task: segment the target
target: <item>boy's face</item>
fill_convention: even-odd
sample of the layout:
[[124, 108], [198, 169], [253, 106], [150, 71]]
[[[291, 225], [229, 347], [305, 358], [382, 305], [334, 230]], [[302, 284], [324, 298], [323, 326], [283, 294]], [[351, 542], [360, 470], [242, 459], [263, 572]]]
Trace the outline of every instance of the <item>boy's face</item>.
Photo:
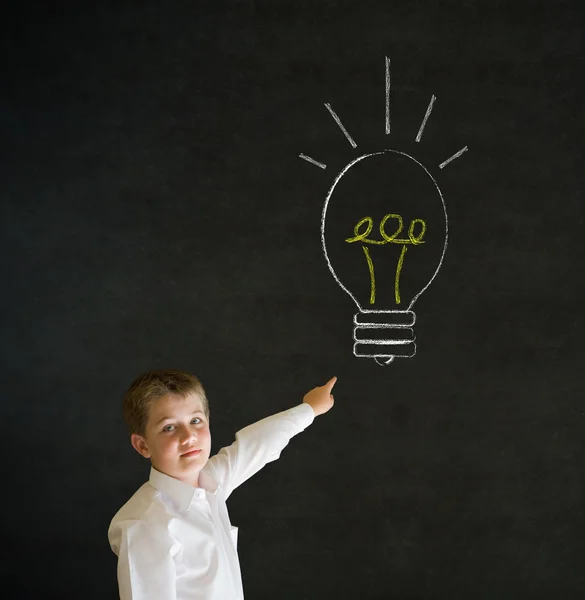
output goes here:
[[206, 418], [200, 398], [196, 395], [191, 394], [186, 397], [167, 395], [157, 400], [151, 405], [145, 435], [132, 434], [131, 439], [133, 447], [143, 456], [150, 459], [153, 467], [163, 473], [197, 487], [199, 474], [209, 458], [211, 447], [211, 437], [208, 419]]

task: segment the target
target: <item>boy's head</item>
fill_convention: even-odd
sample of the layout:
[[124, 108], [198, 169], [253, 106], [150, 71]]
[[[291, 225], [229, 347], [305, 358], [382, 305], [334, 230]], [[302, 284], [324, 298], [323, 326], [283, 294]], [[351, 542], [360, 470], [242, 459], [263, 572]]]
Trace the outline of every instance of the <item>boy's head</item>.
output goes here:
[[124, 397], [123, 404], [123, 415], [130, 432], [132, 445], [143, 456], [150, 459], [153, 467], [164, 473], [193, 485], [197, 485], [199, 473], [209, 458], [211, 447], [211, 437], [209, 427], [209, 407], [203, 386], [195, 376], [178, 370], [155, 370], [143, 374], [133, 382]]
[[200, 398], [202, 402], [206, 417], [209, 421], [209, 408], [205, 392], [199, 379], [193, 375], [173, 369], [155, 370], [144, 373], [135, 379], [126, 393], [123, 400], [123, 416], [130, 433], [144, 436], [151, 406], [155, 402], [164, 396], [171, 395], [184, 398], [192, 394]]

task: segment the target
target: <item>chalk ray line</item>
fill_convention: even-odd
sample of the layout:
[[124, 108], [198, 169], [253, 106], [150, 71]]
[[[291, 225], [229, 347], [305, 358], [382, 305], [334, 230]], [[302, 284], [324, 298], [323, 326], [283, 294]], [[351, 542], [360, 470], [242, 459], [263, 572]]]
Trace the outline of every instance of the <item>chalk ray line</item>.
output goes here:
[[439, 165], [439, 168], [442, 169], [448, 164], [460, 156], [468, 150], [468, 146], [466, 146], [460, 150], [452, 156]]
[[325, 170], [326, 166], [326, 165], [317, 161], [314, 159], [300, 152], [299, 157], [307, 161], [308, 162], [313, 164]]
[[385, 132], [387, 135], [390, 134], [390, 93], [391, 79], [390, 70], [391, 62], [389, 58], [385, 56]]
[[336, 113], [334, 112], [329, 103], [325, 103], [325, 106], [344, 134], [354, 149], [357, 145], [353, 139], [343, 125], [340, 120]]
[[416, 142], [420, 142], [426, 123], [432, 111], [434, 103], [436, 99], [435, 95], [433, 94], [430, 101], [425, 115], [422, 122], [415, 140]]

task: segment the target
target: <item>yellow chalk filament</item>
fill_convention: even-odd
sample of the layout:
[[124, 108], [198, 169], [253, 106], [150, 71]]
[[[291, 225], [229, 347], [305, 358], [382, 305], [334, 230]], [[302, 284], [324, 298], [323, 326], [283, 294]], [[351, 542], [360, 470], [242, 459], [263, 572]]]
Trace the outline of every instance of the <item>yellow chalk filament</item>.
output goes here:
[[[425, 242], [421, 241], [425, 234], [426, 230], [426, 224], [424, 220], [416, 218], [412, 220], [410, 224], [408, 233], [409, 237], [413, 244], [420, 244]], [[419, 223], [421, 226], [421, 231], [418, 236], [414, 236], [414, 228], [416, 223]]]
[[375, 284], [375, 280], [374, 267], [368, 250], [366, 246], [362, 246], [368, 265], [370, 276], [371, 291], [370, 294], [370, 304], [375, 304], [375, 291], [376, 293]]
[[[387, 243], [384, 241], [368, 240], [367, 237], [371, 231], [373, 226], [373, 221], [371, 217], [367, 216], [363, 218], [355, 225], [354, 230], [355, 237], [351, 238], [347, 238], [344, 240], [348, 243], [359, 241], [364, 241], [367, 243], [377, 244], [381, 245]], [[360, 228], [366, 221], [367, 223], [366, 231], [362, 233], [358, 233]]]
[[[424, 243], [423, 238], [426, 232], [426, 224], [424, 220], [416, 218], [411, 221], [408, 233], [408, 239], [397, 238], [398, 234], [403, 230], [403, 219], [401, 215], [390, 213], [384, 216], [380, 223], [379, 228], [382, 240], [375, 240], [367, 238], [373, 227], [373, 219], [369, 215], [363, 218], [354, 226], [354, 237], [344, 239], [348, 243], [360, 241], [370, 244], [379, 245], [384, 245], [388, 243], [420, 245]], [[385, 224], [390, 219], [396, 219], [398, 223], [397, 229], [389, 236], [385, 230]], [[421, 228], [419, 235], [414, 236], [414, 228], [416, 224], [420, 224]], [[365, 231], [360, 233], [360, 228], [367, 223]]]
[[[397, 214], [386, 214], [380, 223], [379, 229], [382, 237], [386, 242], [394, 242], [397, 235], [402, 231], [403, 227], [403, 220], [401, 215]], [[398, 220], [398, 227], [394, 233], [390, 236], [386, 235], [385, 228], [386, 221], [391, 218]]]
[[[369, 244], [382, 245], [389, 243], [402, 244], [402, 248], [396, 269], [395, 278], [395, 300], [397, 305], [401, 304], [400, 289], [400, 278], [405, 256], [407, 249], [407, 244], [418, 245], [425, 243], [423, 240], [427, 228], [426, 223], [423, 219], [415, 218], [410, 223], [408, 231], [408, 239], [401, 239], [397, 238], [404, 226], [402, 216], [394, 213], [388, 213], [382, 219], [379, 226], [379, 230], [383, 240], [376, 240], [368, 239], [368, 235], [370, 234], [373, 227], [373, 220], [371, 216], [366, 216], [357, 223], [354, 228], [354, 237], [345, 239], [346, 243], [351, 243], [359, 241]], [[369, 268], [371, 289], [370, 296], [370, 304], [375, 304], [376, 291], [374, 266], [368, 250], [366, 246], [362, 246], [363, 251]], [[394, 219], [398, 221], [397, 229], [390, 236], [386, 233], [385, 228], [386, 222], [390, 219]], [[417, 224], [421, 227], [418, 235], [415, 235], [414, 231]], [[365, 230], [360, 233], [360, 229], [365, 224]]]
[[399, 286], [400, 276], [404, 260], [405, 255], [407, 250], [407, 246], [403, 245], [401, 253], [398, 262], [396, 270], [395, 283], [395, 296], [396, 304], [400, 304], [400, 295]]

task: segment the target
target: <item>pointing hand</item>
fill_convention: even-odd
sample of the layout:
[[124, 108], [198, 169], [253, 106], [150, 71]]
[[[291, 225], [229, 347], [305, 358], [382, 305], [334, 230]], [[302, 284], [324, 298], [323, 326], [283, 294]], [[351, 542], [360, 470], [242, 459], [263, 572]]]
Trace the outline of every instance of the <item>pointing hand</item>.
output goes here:
[[331, 392], [337, 380], [337, 377], [332, 377], [325, 385], [316, 387], [307, 393], [303, 398], [303, 402], [309, 404], [313, 409], [316, 416], [318, 416], [330, 410], [334, 403], [334, 397]]

